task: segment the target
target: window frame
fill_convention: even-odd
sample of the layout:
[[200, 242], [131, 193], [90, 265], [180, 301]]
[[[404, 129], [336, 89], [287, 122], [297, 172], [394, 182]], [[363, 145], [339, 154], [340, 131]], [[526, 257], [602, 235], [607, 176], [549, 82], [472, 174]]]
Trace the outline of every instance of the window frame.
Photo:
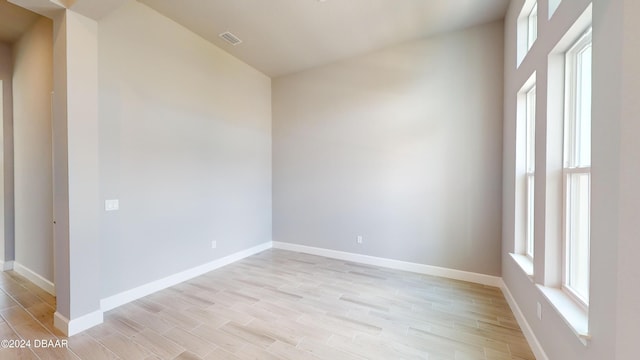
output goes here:
[[516, 67], [518, 69], [532, 48], [538, 37], [539, 25], [538, 27], [539, 15], [538, 0], [525, 0], [518, 14], [516, 26]]
[[538, 21], [538, 5], [536, 0], [533, 5], [526, 18], [527, 20], [527, 49], [530, 50], [537, 39]]
[[525, 201], [524, 205], [525, 209], [525, 222], [524, 255], [533, 260], [535, 253], [534, 249], [535, 245], [535, 144], [536, 134], [535, 130], [536, 118], [536, 105], [537, 101], [536, 86], [535, 81], [525, 92], [525, 182], [524, 193]]
[[[591, 221], [590, 217], [591, 201], [591, 160], [589, 155], [588, 166], [580, 162], [577, 150], [579, 149], [581, 137], [578, 118], [581, 115], [579, 109], [581, 105], [578, 98], [581, 75], [580, 57], [586, 49], [592, 47], [592, 29], [590, 26], [570, 47], [565, 53], [565, 108], [563, 146], [563, 166], [562, 170], [563, 188], [563, 222], [562, 290], [566, 293], [579, 305], [584, 309], [588, 309], [590, 292], [589, 283], [591, 275], [590, 266], [587, 275], [587, 289], [586, 294], [582, 294], [570, 284], [572, 275], [571, 251], [574, 244], [571, 221], [576, 209], [572, 209], [573, 199], [572, 177], [576, 175], [587, 175], [589, 193], [587, 197], [587, 210], [588, 214], [587, 227], [587, 264], [590, 264], [590, 233]], [[589, 128], [589, 142], [590, 140], [591, 132]]]

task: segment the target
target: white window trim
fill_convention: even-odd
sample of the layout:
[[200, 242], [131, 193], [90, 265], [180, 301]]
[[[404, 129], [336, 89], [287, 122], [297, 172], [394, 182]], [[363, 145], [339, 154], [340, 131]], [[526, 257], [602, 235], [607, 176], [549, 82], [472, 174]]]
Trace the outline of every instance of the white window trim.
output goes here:
[[573, 300], [573, 297], [568, 296], [566, 292], [557, 288], [543, 286], [538, 284], [537, 287], [542, 294], [546, 298], [562, 319], [574, 333], [582, 344], [586, 346], [591, 337], [589, 330], [588, 311]]
[[538, 5], [536, 0], [533, 5], [527, 16], [527, 49], [530, 50], [537, 39], [538, 28], [537, 24], [538, 20]]
[[533, 275], [534, 277], [533, 263], [532, 259], [527, 256], [522, 254], [511, 253], [509, 254], [514, 261], [519, 267], [527, 276], [531, 282], [534, 282]]
[[[576, 291], [572, 287], [568, 286], [569, 267], [570, 263], [568, 259], [569, 248], [570, 230], [567, 225], [568, 225], [567, 217], [569, 213], [568, 194], [568, 177], [572, 174], [588, 174], [590, 183], [590, 167], [577, 167], [575, 168], [564, 168], [563, 171], [563, 210], [563, 257], [562, 290], [578, 305], [586, 311], [588, 310], [589, 303], [589, 299], [582, 296]], [[590, 195], [589, 197], [589, 204], [590, 202]]]
[[[527, 103], [531, 103], [532, 95], [535, 95], [536, 77], [536, 72], [533, 72], [520, 88], [517, 93], [517, 113], [516, 136], [516, 172], [514, 173], [516, 184], [516, 219], [514, 238], [514, 253], [528, 259], [528, 262], [532, 264], [533, 258], [527, 255], [527, 218], [529, 214], [527, 212], [527, 178], [531, 175], [534, 168], [532, 162], [526, 159], [530, 157], [535, 160], [535, 154], [531, 153], [527, 147], [527, 136], [529, 132], [526, 128], [530, 125], [527, 120], [535, 111], [535, 107], [527, 106]], [[531, 272], [528, 266], [526, 272]]]
[[525, 229], [524, 254], [532, 260], [535, 253], [534, 249], [535, 245], [535, 204], [535, 142], [536, 134], [535, 130], [536, 118], [536, 106], [537, 100], [536, 85], [535, 83], [525, 92], [526, 101], [525, 128], [525, 166], [526, 170], [525, 175]]
[[533, 260], [535, 253], [534, 249], [535, 247], [535, 173], [533, 172], [525, 174], [525, 230], [525, 250], [524, 255]]
[[[592, 39], [592, 29], [590, 26], [571, 47], [566, 52], [567, 55], [565, 67], [566, 75], [566, 87], [565, 104], [568, 104], [565, 108], [565, 134], [575, 133], [575, 121], [566, 121], [566, 119], [575, 119], [576, 115], [575, 110], [577, 108], [576, 103], [576, 86], [572, 86], [577, 82], [575, 71], [571, 71], [576, 60], [576, 54], [584, 50], [587, 44], [590, 44]], [[570, 137], [568, 146], [564, 146], [563, 162], [565, 168], [571, 167], [570, 160], [575, 159], [576, 155], [572, 152], [575, 148], [573, 142], [576, 140], [572, 137]], [[566, 136], [564, 141], [567, 141]]]
[[516, 27], [517, 36], [516, 39], [516, 67], [520, 67], [520, 66], [533, 46], [538, 37], [538, 17], [539, 17], [537, 0], [525, 0], [521, 8], [517, 18]]
[[568, 215], [570, 211], [568, 201], [568, 179], [571, 174], [588, 174], [590, 183], [591, 166], [575, 166], [576, 162], [575, 145], [577, 129], [576, 130], [577, 88], [577, 75], [575, 70], [577, 54], [581, 53], [592, 41], [592, 29], [590, 26], [566, 52], [565, 74], [566, 80], [565, 111], [564, 130], [565, 132], [563, 156], [563, 228], [562, 283], [561, 290], [576, 304], [584, 311], [588, 312], [589, 299], [584, 297], [568, 285], [569, 269], [571, 265], [569, 259], [569, 252], [570, 230], [568, 227]]

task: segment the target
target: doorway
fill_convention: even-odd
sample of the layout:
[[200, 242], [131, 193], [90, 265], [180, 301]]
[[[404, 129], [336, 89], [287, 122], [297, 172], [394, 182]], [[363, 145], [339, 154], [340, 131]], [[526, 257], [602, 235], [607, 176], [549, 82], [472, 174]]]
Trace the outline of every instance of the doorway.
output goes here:
[[9, 3], [4, 0], [0, 0], [0, 17], [13, 13], [13, 19], [23, 19], [22, 23], [13, 28], [13, 33], [0, 33], [0, 38], [10, 52], [3, 57], [3, 63], [7, 63], [9, 78], [3, 82], [3, 91], [2, 148], [2, 205], [3, 236], [2, 257], [5, 261], [3, 270], [12, 269], [51, 295], [55, 294], [54, 280], [53, 205], [52, 174], [51, 92], [53, 88], [53, 24], [51, 20]]

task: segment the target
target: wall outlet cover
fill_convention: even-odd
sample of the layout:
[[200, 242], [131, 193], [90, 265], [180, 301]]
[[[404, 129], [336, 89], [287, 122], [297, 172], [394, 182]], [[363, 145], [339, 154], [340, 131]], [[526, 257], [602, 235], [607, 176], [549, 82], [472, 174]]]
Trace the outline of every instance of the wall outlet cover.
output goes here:
[[540, 302], [537, 302], [537, 317], [540, 321], [542, 317], [542, 308]]

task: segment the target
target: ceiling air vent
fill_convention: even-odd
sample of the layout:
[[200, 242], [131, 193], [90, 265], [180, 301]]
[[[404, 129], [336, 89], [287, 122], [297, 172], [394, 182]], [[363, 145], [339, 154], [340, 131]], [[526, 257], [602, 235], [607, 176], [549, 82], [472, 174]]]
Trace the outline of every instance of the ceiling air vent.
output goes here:
[[238, 37], [231, 33], [227, 31], [220, 34], [219, 33], [219, 37], [220, 37], [232, 45], [235, 46], [241, 43], [243, 41], [238, 38]]

